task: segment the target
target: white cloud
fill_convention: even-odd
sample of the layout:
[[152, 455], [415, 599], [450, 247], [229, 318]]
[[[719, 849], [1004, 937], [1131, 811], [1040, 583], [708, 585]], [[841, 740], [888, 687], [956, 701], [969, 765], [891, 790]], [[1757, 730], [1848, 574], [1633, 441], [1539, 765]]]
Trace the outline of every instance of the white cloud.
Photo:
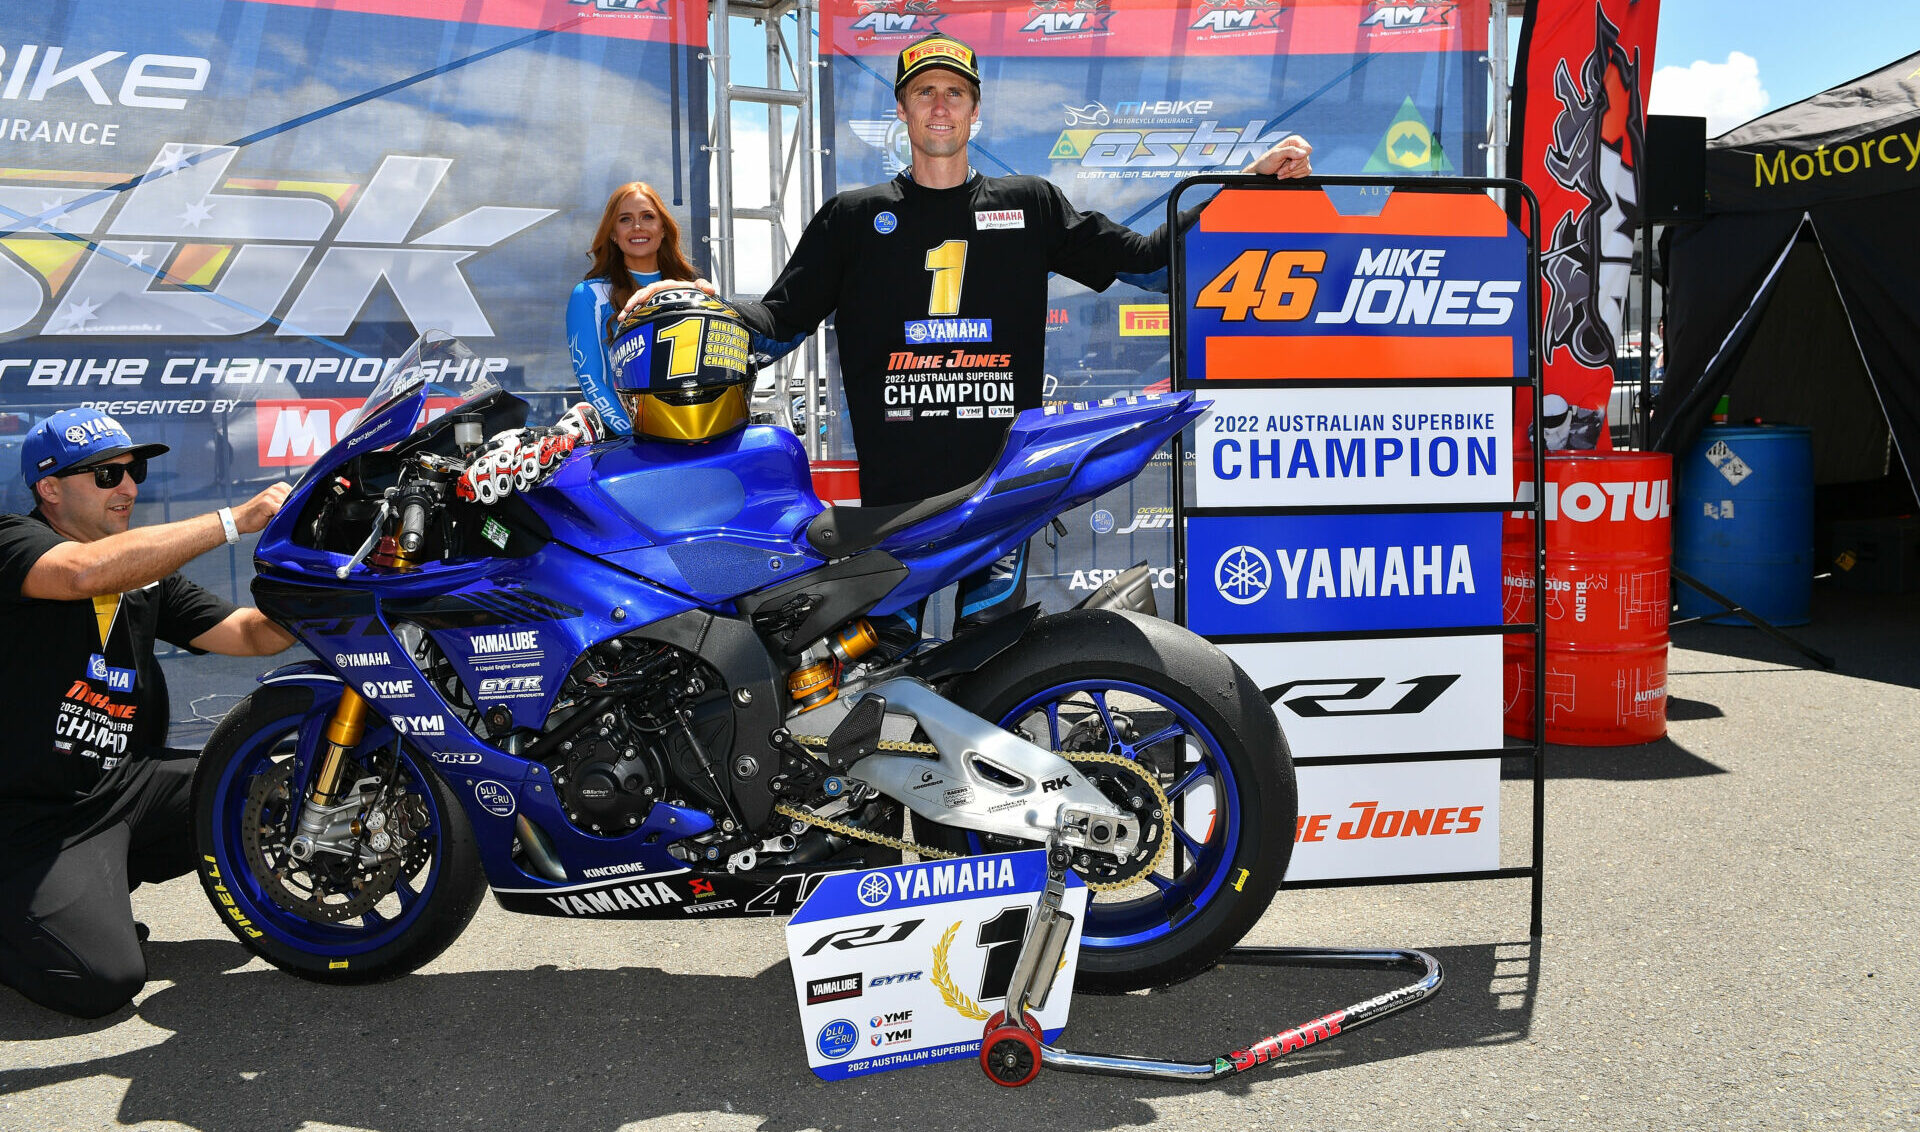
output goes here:
[[1685, 67], [1669, 66], [1659, 68], [1653, 76], [1649, 112], [1666, 115], [1704, 116], [1707, 120], [1706, 135], [1713, 138], [1757, 116], [1771, 104], [1771, 97], [1761, 83], [1757, 61], [1743, 52], [1731, 51], [1724, 63], [1697, 60]]

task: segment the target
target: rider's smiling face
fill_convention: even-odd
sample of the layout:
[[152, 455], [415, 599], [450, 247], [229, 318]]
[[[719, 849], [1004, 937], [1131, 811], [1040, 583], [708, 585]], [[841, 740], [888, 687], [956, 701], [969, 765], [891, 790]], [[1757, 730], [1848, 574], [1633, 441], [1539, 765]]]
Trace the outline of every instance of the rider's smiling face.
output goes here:
[[939, 68], [932, 68], [912, 78], [898, 94], [896, 114], [907, 126], [910, 141], [916, 156], [947, 158], [965, 151], [979, 109], [975, 87], [958, 73]]

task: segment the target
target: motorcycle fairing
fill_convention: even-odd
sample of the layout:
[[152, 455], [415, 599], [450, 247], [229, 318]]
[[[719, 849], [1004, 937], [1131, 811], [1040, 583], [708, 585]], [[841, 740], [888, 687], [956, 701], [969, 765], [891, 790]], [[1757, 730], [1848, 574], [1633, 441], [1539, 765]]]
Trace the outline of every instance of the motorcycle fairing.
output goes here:
[[757, 425], [707, 443], [682, 445], [621, 439], [599, 445], [564, 462], [546, 483], [524, 494], [527, 501], [551, 528], [554, 538], [709, 606], [810, 570], [825, 561], [799, 535], [822, 506], [812, 490], [805, 454], [792, 432]]
[[1016, 418], [997, 461], [966, 502], [892, 532], [877, 544], [911, 568], [908, 577], [873, 609], [877, 615], [904, 609], [1013, 551], [1062, 512], [1094, 498], [1135, 475], [1157, 449], [1205, 411], [1206, 401], [1196, 406], [1191, 391], [1170, 395], [1149, 395], [1090, 406], [1067, 406], [1025, 411]]

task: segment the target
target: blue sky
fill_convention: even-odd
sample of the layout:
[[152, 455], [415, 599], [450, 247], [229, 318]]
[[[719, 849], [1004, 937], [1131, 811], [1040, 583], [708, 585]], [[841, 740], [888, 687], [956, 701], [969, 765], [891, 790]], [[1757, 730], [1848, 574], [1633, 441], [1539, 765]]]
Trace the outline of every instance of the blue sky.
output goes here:
[[1654, 113], [1706, 115], [1710, 138], [1767, 111], [1790, 104], [1920, 50], [1920, 3], [1899, 0], [1663, 0], [1655, 56], [1656, 70], [1649, 110]]

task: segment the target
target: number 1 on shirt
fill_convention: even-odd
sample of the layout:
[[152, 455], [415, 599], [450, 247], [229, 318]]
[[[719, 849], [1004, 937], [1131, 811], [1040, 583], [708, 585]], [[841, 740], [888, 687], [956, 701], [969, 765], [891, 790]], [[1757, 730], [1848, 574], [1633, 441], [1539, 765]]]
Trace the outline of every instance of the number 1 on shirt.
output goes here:
[[964, 278], [967, 242], [963, 240], [950, 240], [928, 251], [925, 258], [925, 268], [933, 273], [928, 312], [930, 317], [947, 317], [957, 315], [960, 307]]

